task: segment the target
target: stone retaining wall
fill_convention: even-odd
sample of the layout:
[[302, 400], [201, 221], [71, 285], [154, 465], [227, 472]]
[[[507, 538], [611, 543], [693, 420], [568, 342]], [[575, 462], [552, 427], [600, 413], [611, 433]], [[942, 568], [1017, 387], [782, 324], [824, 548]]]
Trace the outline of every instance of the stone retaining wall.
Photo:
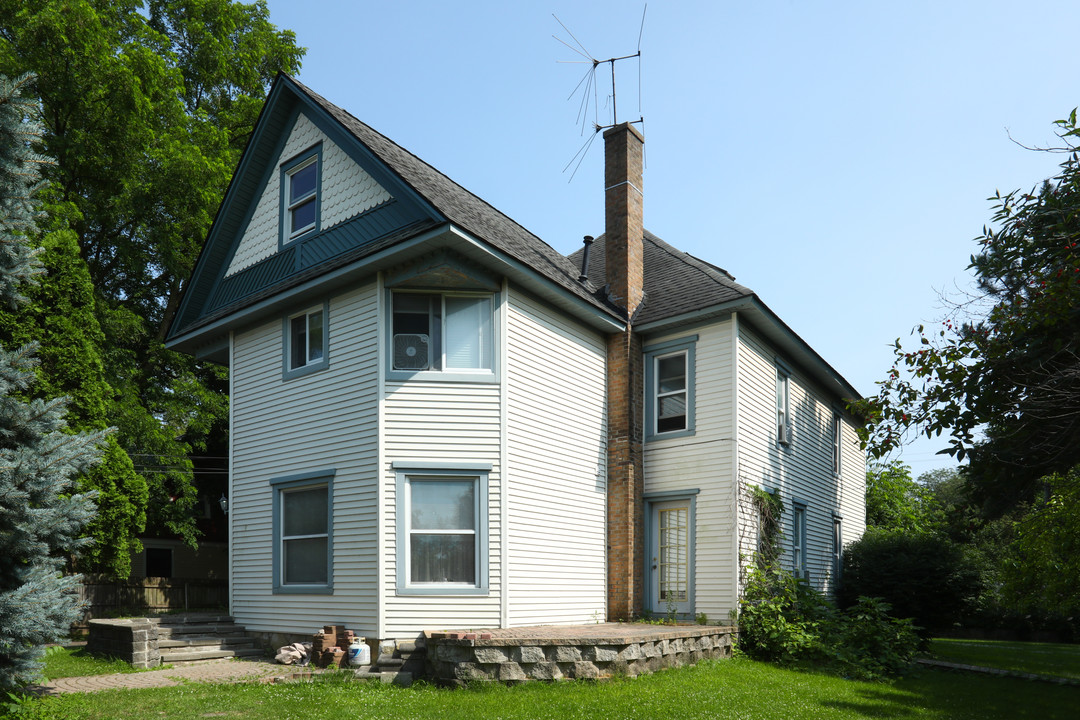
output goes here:
[[487, 637], [471, 633], [441, 633], [425, 632], [428, 677], [442, 685], [462, 685], [476, 681], [493, 681], [516, 683], [532, 680], [597, 679], [619, 675], [636, 676], [666, 668], [693, 664], [703, 659], [730, 657], [735, 631], [726, 627], [688, 627], [658, 633], [651, 637], [575, 638], [527, 638]]
[[140, 669], [156, 667], [162, 664], [158, 647], [158, 627], [156, 623], [144, 618], [118, 620], [110, 619], [95, 619], [89, 621], [90, 630], [86, 649], [89, 654], [113, 657], [123, 660]]

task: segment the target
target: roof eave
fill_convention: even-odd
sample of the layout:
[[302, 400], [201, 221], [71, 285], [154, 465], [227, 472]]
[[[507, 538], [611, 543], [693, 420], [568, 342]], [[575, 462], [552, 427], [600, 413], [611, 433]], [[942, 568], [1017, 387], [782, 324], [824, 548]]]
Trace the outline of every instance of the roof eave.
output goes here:
[[844, 401], [858, 399], [863, 396], [834, 368], [792, 329], [754, 293], [731, 301], [635, 326], [635, 330], [644, 334], [649, 334], [701, 323], [736, 312], [740, 313], [749, 319], [750, 323], [795, 362], [810, 372], [812, 376], [828, 390]]

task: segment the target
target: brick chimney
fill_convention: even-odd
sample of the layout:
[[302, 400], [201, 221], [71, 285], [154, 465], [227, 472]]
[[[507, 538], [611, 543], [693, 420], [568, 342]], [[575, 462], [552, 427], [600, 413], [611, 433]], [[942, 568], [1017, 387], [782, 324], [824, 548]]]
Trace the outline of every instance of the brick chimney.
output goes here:
[[623, 332], [609, 336], [607, 349], [608, 429], [607, 567], [608, 577], [608, 620], [626, 620], [642, 615], [644, 594], [643, 576], [645, 559], [643, 503], [643, 361], [641, 340], [631, 327], [632, 318], [643, 297], [643, 196], [642, 192], [643, 136], [629, 124], [622, 124], [605, 131], [605, 271], [611, 299], [626, 310], [627, 326]]

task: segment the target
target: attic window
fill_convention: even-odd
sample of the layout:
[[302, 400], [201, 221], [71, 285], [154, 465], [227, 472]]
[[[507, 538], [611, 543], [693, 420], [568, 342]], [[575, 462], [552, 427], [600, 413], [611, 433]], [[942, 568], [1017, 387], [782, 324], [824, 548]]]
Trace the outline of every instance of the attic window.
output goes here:
[[319, 202], [320, 180], [321, 148], [317, 145], [314, 149], [306, 151], [292, 160], [282, 165], [282, 242], [289, 242], [314, 230], [319, 230]]

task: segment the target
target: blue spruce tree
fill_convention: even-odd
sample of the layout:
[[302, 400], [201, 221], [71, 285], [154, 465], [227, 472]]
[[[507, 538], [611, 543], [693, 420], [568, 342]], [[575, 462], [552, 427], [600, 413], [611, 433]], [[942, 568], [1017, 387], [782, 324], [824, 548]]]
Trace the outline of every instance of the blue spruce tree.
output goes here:
[[[88, 541], [79, 537], [95, 511], [92, 499], [75, 491], [75, 476], [98, 460], [103, 433], [74, 433], [65, 431], [65, 400], [26, 400], [34, 375], [33, 345], [11, 348], [8, 338], [0, 338], [0, 687], [13, 687], [33, 680], [38, 676], [45, 644], [65, 637], [79, 613], [78, 578], [61, 574], [68, 558]], [[36, 121], [36, 102], [22, 94], [29, 78], [12, 81], [0, 76], [0, 302], [8, 309], [17, 308], [22, 299], [19, 289], [41, 272], [36, 250], [28, 245], [39, 210], [35, 197], [41, 185], [40, 166], [48, 160], [32, 150], [41, 130]]]

